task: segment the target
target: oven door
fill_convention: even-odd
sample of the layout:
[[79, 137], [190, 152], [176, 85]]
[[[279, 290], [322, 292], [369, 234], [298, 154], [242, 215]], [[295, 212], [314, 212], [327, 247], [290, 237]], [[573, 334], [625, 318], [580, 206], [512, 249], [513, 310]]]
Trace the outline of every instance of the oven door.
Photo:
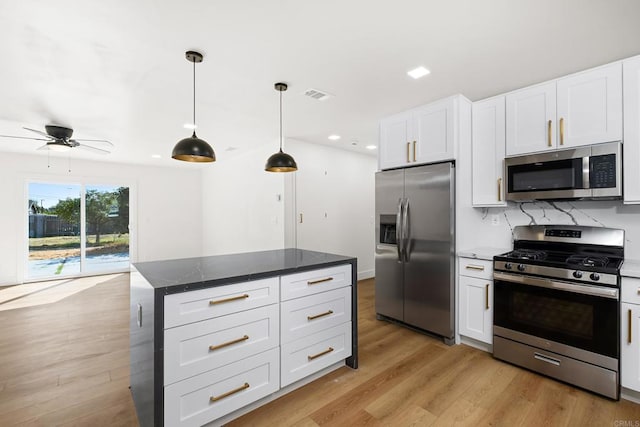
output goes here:
[[618, 359], [619, 355], [619, 289], [577, 284], [524, 275], [494, 272], [494, 319], [495, 333], [499, 336], [501, 330], [515, 331], [517, 336], [530, 337], [537, 343], [544, 342], [547, 348], [553, 347], [555, 343]]

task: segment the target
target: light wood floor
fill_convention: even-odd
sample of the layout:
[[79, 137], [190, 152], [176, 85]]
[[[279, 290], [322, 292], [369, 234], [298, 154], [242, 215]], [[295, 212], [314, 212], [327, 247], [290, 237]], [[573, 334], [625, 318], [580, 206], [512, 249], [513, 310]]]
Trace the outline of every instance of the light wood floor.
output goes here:
[[[447, 347], [438, 340], [375, 319], [373, 280], [359, 282], [360, 366], [358, 370], [342, 368], [234, 421], [231, 426], [306, 426], [327, 425], [342, 426], [377, 425], [400, 426], [455, 425], [518, 425], [635, 426], [640, 417], [640, 406], [627, 401], [614, 402], [495, 360], [489, 354], [463, 345]], [[34, 306], [3, 310], [0, 306], [0, 425], [74, 426], [137, 426], [135, 412], [128, 388], [128, 274], [82, 280], [96, 281], [96, 286], [80, 286], [81, 290], [56, 302]], [[47, 299], [42, 293], [37, 300]]]

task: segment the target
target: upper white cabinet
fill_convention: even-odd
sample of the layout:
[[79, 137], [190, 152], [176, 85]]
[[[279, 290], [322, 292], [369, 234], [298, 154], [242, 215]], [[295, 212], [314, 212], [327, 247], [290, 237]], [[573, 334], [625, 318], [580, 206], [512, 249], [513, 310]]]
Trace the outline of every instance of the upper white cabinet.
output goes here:
[[506, 206], [504, 190], [505, 124], [505, 96], [500, 96], [473, 103], [472, 126], [472, 190], [473, 206], [477, 207], [500, 206]]
[[506, 96], [506, 155], [510, 156], [622, 140], [622, 64], [618, 62], [562, 78], [555, 81], [538, 85], [513, 92]]
[[624, 203], [640, 203], [640, 159], [640, 56], [629, 59], [623, 62], [624, 88], [624, 154], [623, 158], [624, 190]]
[[457, 95], [386, 118], [381, 121], [380, 132], [379, 169], [387, 169], [436, 162], [455, 159], [459, 126], [463, 123], [469, 123], [471, 112], [471, 102], [462, 96]]
[[506, 95], [506, 152], [508, 156], [541, 151], [555, 147], [555, 140], [554, 136], [555, 130], [556, 104], [556, 82], [539, 85], [517, 91]]

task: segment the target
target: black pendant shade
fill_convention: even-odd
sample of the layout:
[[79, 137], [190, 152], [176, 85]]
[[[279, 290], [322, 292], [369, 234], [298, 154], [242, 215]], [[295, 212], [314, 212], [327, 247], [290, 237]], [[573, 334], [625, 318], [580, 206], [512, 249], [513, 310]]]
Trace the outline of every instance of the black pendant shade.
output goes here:
[[287, 85], [284, 83], [275, 83], [275, 89], [280, 92], [280, 150], [268, 158], [264, 169], [269, 172], [292, 172], [297, 170], [297, 165], [293, 157], [287, 154], [282, 151], [282, 92], [287, 90]]
[[[194, 129], [192, 136], [181, 140], [176, 144], [172, 152], [172, 158], [178, 160], [192, 162], [214, 162], [216, 159], [213, 148], [205, 141], [197, 137]], [[195, 64], [203, 61], [203, 56], [199, 52], [191, 51], [187, 51], [185, 55], [187, 60], [193, 63], [193, 124], [195, 127], [195, 68]]]

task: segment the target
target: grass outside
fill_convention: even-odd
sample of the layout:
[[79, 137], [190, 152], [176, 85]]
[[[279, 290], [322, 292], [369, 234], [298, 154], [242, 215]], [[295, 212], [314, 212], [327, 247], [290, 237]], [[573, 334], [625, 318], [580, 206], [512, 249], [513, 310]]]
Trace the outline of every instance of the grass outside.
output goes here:
[[[29, 259], [34, 260], [41, 259], [64, 258], [70, 256], [80, 256], [80, 236], [53, 236], [55, 237], [33, 238], [29, 238]], [[106, 234], [100, 236], [100, 245], [96, 244], [96, 235], [88, 235], [86, 245], [87, 253], [92, 255], [118, 253], [119, 252], [128, 252], [129, 244], [129, 234]]]

